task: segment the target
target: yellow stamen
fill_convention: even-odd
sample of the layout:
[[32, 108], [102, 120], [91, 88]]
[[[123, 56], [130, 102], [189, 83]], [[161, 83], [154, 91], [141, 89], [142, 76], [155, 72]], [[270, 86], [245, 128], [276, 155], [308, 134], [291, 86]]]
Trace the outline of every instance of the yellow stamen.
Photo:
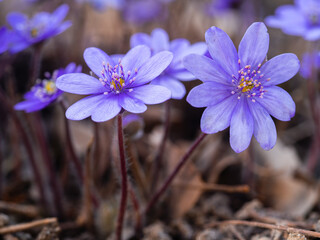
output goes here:
[[44, 87], [46, 91], [48, 94], [52, 94], [56, 92], [56, 86], [54, 82], [53, 81], [50, 81], [46, 82]]
[[241, 88], [243, 89], [240, 91], [244, 92], [247, 92], [251, 90], [254, 86], [252, 83], [252, 81], [245, 80], [245, 79], [243, 76], [241, 79], [241, 83], [239, 85], [240, 89]]
[[36, 37], [38, 34], [38, 29], [37, 28], [33, 28], [32, 30], [31, 28], [31, 35], [32, 37]]
[[119, 79], [120, 81], [119, 82], [114, 80], [113, 79], [111, 83], [114, 88], [114, 89], [121, 90], [123, 87], [124, 81], [125, 83], [124, 79], [120, 78]]

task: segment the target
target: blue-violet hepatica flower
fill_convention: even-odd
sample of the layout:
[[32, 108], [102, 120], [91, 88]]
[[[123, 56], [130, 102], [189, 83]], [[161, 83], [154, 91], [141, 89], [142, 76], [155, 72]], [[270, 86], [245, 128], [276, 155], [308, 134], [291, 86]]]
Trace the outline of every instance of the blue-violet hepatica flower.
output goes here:
[[81, 66], [78, 66], [74, 63], [70, 63], [66, 68], [62, 68], [54, 71], [51, 76], [48, 72], [46, 75], [46, 79], [37, 82], [31, 89], [31, 90], [24, 95], [25, 101], [16, 104], [14, 107], [17, 110], [23, 110], [28, 113], [40, 110], [46, 107], [50, 104], [58, 99], [58, 97], [62, 95], [63, 91], [59, 90], [56, 86], [56, 79], [64, 74], [71, 73], [77, 73], [81, 72], [82, 68]]
[[320, 68], [320, 52], [316, 51], [315, 51], [311, 53], [305, 53], [302, 57], [300, 72], [300, 75], [305, 78], [309, 80], [312, 76], [312, 71], [314, 68], [316, 72], [318, 72]]
[[201, 119], [201, 129], [204, 133], [211, 134], [225, 129], [230, 126], [230, 142], [232, 149], [236, 152], [240, 152], [246, 149], [249, 145], [253, 134], [264, 150], [270, 150], [275, 144], [277, 135], [275, 125], [270, 115], [282, 121], [288, 121], [295, 115], [295, 104], [290, 95], [280, 87], [274, 86], [292, 78], [299, 71], [299, 61], [295, 54], [288, 53], [282, 54], [271, 59], [263, 64], [269, 47], [269, 36], [266, 27], [263, 23], [253, 23], [247, 30], [240, 43], [238, 53], [228, 34], [216, 27], [212, 27], [207, 30], [205, 36], [212, 59], [201, 55], [191, 54], [184, 58], [184, 66], [204, 83], [192, 89], [187, 97], [187, 101], [194, 107], [206, 107]]
[[11, 34], [6, 27], [1, 27], [0, 30], [0, 54], [4, 53], [8, 49], [10, 42], [10, 38]]
[[57, 87], [66, 92], [77, 94], [90, 95], [71, 105], [66, 112], [66, 118], [73, 120], [81, 120], [90, 116], [93, 121], [98, 122], [106, 121], [116, 116], [123, 109], [132, 113], [139, 113], [144, 112], [147, 108], [145, 104], [157, 104], [168, 100], [171, 96], [171, 92], [165, 87], [147, 84], [162, 73], [172, 60], [172, 53], [167, 51], [163, 51], [151, 57], [151, 50], [146, 46], [141, 45], [131, 49], [124, 57], [117, 62], [114, 62], [111, 57], [101, 50], [97, 48], [87, 48], [84, 53], [84, 59], [89, 67], [98, 78], [93, 77], [82, 73], [62, 75], [57, 81]]
[[10, 50], [13, 54], [23, 50], [31, 45], [38, 43], [57, 35], [63, 32], [71, 26], [71, 22], [67, 21], [63, 22], [63, 21], [67, 14], [69, 9], [68, 5], [64, 4], [59, 7], [51, 14], [47, 12], [40, 12], [36, 14], [30, 19], [25, 15], [21, 13], [15, 12], [9, 13], [7, 16], [7, 21], [11, 26], [14, 33], [12, 36]]
[[185, 68], [182, 63], [183, 58], [189, 54], [196, 53], [202, 55], [207, 51], [207, 45], [203, 42], [199, 42], [191, 45], [189, 41], [185, 39], [181, 38], [173, 40], [170, 43], [169, 37], [165, 30], [157, 28], [152, 31], [151, 35], [143, 33], [137, 33], [132, 36], [130, 42], [132, 47], [142, 44], [146, 45], [151, 48], [152, 54], [155, 54], [161, 51], [165, 50], [169, 51], [173, 53], [173, 59], [171, 63], [165, 70], [161, 75], [151, 82], [151, 84], [160, 85], [166, 87], [171, 90], [173, 99], [182, 99], [186, 92], [184, 85], [178, 80], [185, 81], [189, 81], [195, 79], [194, 75], [187, 70]]
[[270, 16], [265, 19], [266, 24], [271, 27], [279, 28], [285, 33], [289, 35], [300, 36], [304, 37], [307, 40], [314, 41], [320, 39], [320, 0], [295, 0], [295, 5], [285, 5], [278, 7], [275, 13], [275, 16]]

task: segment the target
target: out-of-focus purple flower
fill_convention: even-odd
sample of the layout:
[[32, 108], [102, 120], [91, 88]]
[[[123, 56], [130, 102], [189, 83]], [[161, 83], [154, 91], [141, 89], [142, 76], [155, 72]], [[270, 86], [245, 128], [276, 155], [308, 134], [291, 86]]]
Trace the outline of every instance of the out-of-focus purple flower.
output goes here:
[[100, 10], [104, 10], [109, 7], [117, 9], [122, 9], [125, 3], [125, 0], [77, 0], [78, 2], [83, 3], [88, 3], [94, 7], [95, 9]]
[[75, 63], [71, 63], [65, 68], [61, 68], [54, 71], [52, 75], [48, 73], [46, 74], [46, 78], [40, 82], [36, 83], [31, 89], [31, 90], [24, 95], [25, 101], [16, 104], [14, 108], [17, 110], [23, 110], [28, 113], [40, 110], [44, 108], [56, 100], [63, 92], [56, 87], [56, 79], [64, 74], [71, 73], [80, 73], [82, 69], [81, 65], [77, 66]]
[[305, 78], [307, 79], [311, 78], [312, 74], [312, 70], [314, 67], [317, 71], [318, 70], [320, 69], [320, 52], [314, 52], [312, 53], [305, 53], [302, 58], [300, 71], [300, 75]]
[[156, 85], [161, 85], [171, 90], [173, 99], [182, 99], [186, 92], [184, 85], [178, 80], [185, 81], [189, 81], [195, 79], [194, 75], [185, 69], [182, 63], [182, 59], [189, 54], [196, 53], [202, 55], [207, 51], [207, 45], [203, 42], [199, 42], [191, 45], [189, 41], [185, 39], [176, 39], [170, 42], [169, 37], [165, 30], [158, 28], [159, 29], [154, 29], [150, 35], [143, 33], [137, 33], [132, 36], [130, 42], [132, 47], [139, 45], [147, 45], [152, 50], [152, 55], [164, 50], [167, 50], [173, 53], [173, 59], [171, 63], [162, 74], [150, 83]]
[[49, 38], [57, 35], [61, 33], [71, 26], [71, 22], [67, 21], [63, 22], [63, 21], [67, 14], [69, 9], [68, 5], [64, 4], [58, 8], [51, 14], [47, 12], [40, 12], [34, 15], [33, 18], [29, 19], [24, 14], [16, 12], [9, 13], [7, 16], [7, 21], [11, 26], [13, 30], [13, 35], [12, 33], [10, 52], [15, 53], [25, 49], [31, 45], [41, 42]]
[[9, 47], [10, 39], [10, 34], [11, 34], [6, 27], [1, 27], [0, 30], [0, 54], [1, 54], [6, 51], [7, 51], [8, 47]]
[[229, 10], [233, 7], [233, 5], [241, 1], [239, 0], [212, 0], [209, 4], [205, 4], [205, 12], [212, 16], [216, 16], [221, 14]]
[[167, 16], [167, 3], [168, 3], [174, 0], [126, 0], [126, 3], [123, 10], [123, 15], [126, 21], [134, 23], [139, 24], [154, 20], [156, 19], [161, 20], [165, 19]]
[[320, 0], [295, 0], [295, 5], [285, 5], [281, 6], [276, 9], [275, 16], [270, 16], [265, 19], [266, 24], [271, 27], [279, 28], [285, 33], [289, 35], [302, 36], [307, 40], [314, 41], [320, 39]]
[[144, 122], [143, 118], [138, 115], [134, 114], [128, 114], [124, 116], [123, 121], [123, 126], [126, 136], [134, 140], [140, 138], [142, 135], [143, 137]]
[[99, 122], [106, 121], [114, 117], [123, 109], [132, 113], [143, 113], [147, 108], [145, 104], [157, 104], [168, 100], [171, 96], [170, 91], [164, 87], [147, 84], [162, 73], [165, 68], [169, 65], [173, 57], [171, 52], [163, 51], [151, 57], [151, 50], [146, 46], [137, 46], [129, 51], [124, 57], [115, 63], [112, 58], [100, 49], [96, 48], [87, 48], [84, 53], [84, 57], [85, 61], [94, 74], [98, 75], [99, 81], [97, 78], [81, 73], [66, 74], [58, 78], [57, 83], [57, 87], [66, 92], [77, 94], [90, 95], [71, 105], [66, 112], [66, 118], [73, 120], [81, 120], [91, 116], [92, 121]]
[[212, 59], [207, 57], [194, 54], [185, 57], [183, 65], [204, 83], [192, 89], [187, 97], [187, 101], [194, 107], [206, 107], [201, 119], [201, 130], [205, 133], [211, 134], [225, 129], [230, 125], [230, 142], [232, 149], [236, 152], [240, 152], [246, 149], [249, 145], [253, 134], [264, 150], [270, 150], [275, 144], [277, 135], [275, 125], [270, 115], [282, 121], [288, 121], [295, 115], [295, 104], [290, 95], [283, 89], [274, 85], [283, 83], [293, 77], [299, 71], [299, 61], [295, 54], [288, 53], [282, 54], [271, 59], [263, 64], [269, 47], [269, 36], [266, 27], [263, 23], [253, 23], [246, 32], [240, 43], [238, 52], [228, 35], [216, 26], [208, 29], [205, 36]]

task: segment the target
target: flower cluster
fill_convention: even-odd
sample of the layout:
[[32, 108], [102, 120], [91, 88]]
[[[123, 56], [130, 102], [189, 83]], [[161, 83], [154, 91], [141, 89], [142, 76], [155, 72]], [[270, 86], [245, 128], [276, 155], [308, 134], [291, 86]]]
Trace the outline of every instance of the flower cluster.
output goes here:
[[201, 54], [205, 54], [207, 50], [206, 44], [202, 42], [196, 43], [191, 45], [189, 41], [185, 39], [176, 39], [170, 42], [168, 34], [162, 29], [154, 29], [150, 35], [143, 33], [137, 33], [132, 36], [130, 42], [132, 47], [143, 44], [151, 48], [152, 54], [155, 54], [161, 51], [165, 50], [169, 51], [173, 53], [173, 59], [171, 63], [165, 70], [161, 75], [151, 82], [151, 84], [160, 85], [164, 86], [171, 90], [173, 99], [181, 99], [184, 97], [186, 90], [183, 84], [178, 80], [187, 81], [194, 80], [195, 78], [193, 74], [186, 70], [182, 64], [182, 59], [189, 54], [194, 53]]
[[271, 27], [279, 28], [285, 33], [290, 35], [301, 36], [307, 40], [314, 41], [320, 39], [320, 2], [317, 0], [295, 0], [295, 5], [284, 5], [279, 7], [275, 12], [275, 16], [270, 16], [265, 19], [267, 25]]
[[250, 143], [253, 134], [262, 147], [267, 150], [271, 149], [275, 144], [277, 135], [274, 123], [270, 115], [282, 121], [289, 121], [295, 115], [295, 104], [288, 93], [275, 85], [285, 82], [294, 76], [299, 71], [299, 60], [294, 54], [288, 53], [277, 56], [264, 63], [269, 45], [269, 36], [264, 23], [254, 23], [249, 27], [240, 43], [238, 52], [227, 34], [216, 26], [208, 29], [205, 36], [211, 58], [194, 54], [185, 57], [183, 65], [204, 83], [192, 89], [187, 97], [187, 101], [194, 107], [206, 107], [201, 119], [201, 128], [204, 133], [212, 134], [225, 129], [230, 125], [230, 143], [235, 152], [240, 152], [246, 149]]
[[26, 112], [32, 112], [40, 110], [46, 107], [53, 102], [59, 98], [63, 92], [56, 87], [56, 79], [61, 76], [68, 73], [77, 73], [81, 72], [82, 68], [81, 66], [78, 66], [74, 63], [70, 63], [66, 68], [62, 68], [54, 71], [51, 76], [48, 72], [45, 79], [35, 84], [31, 89], [31, 90], [24, 95], [25, 101], [19, 103], [15, 105], [15, 110], [23, 110]]
[[11, 53], [16, 53], [23, 50], [31, 45], [41, 42], [49, 38], [57, 35], [61, 33], [71, 26], [71, 22], [67, 21], [63, 22], [63, 21], [67, 14], [69, 9], [68, 5], [64, 4], [58, 8], [51, 14], [47, 12], [40, 12], [36, 14], [30, 20], [26, 15], [17, 12], [13, 12], [7, 15], [7, 22], [11, 25], [12, 29], [12, 33], [10, 39], [10, 49], [9, 49]]
[[66, 118], [73, 120], [81, 120], [90, 116], [93, 121], [98, 122], [106, 121], [114, 117], [123, 109], [132, 113], [143, 113], [147, 108], [145, 104], [157, 104], [165, 101], [172, 96], [169, 90], [161, 86], [146, 84], [160, 75], [163, 71], [170, 63], [173, 57], [171, 52], [163, 51], [151, 57], [151, 50], [146, 46], [141, 45], [131, 49], [124, 57], [116, 62], [108, 55], [98, 48], [89, 48], [84, 51], [84, 58], [86, 63], [98, 78], [93, 77], [85, 74], [79, 73], [65, 74], [57, 79], [57, 87], [63, 91], [77, 94], [90, 95], [71, 105], [66, 112]]

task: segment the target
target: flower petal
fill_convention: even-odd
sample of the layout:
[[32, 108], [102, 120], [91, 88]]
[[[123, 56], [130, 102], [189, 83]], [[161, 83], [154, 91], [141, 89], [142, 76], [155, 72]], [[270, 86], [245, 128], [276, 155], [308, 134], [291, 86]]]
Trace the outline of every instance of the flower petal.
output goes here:
[[169, 37], [166, 31], [162, 29], [158, 28], [152, 31], [151, 36], [152, 46], [153, 54], [160, 52], [160, 51], [169, 50]]
[[185, 69], [176, 70], [174, 69], [167, 69], [165, 72], [173, 78], [177, 79], [181, 81], [188, 81], [195, 80], [196, 78], [192, 73]]
[[227, 73], [231, 76], [232, 74], [237, 75], [237, 73], [239, 69], [238, 59], [238, 55], [235, 47], [232, 41], [228, 35], [222, 30], [216, 27], [211, 27], [206, 31], [205, 36], [206, 41], [208, 46], [208, 49], [213, 60], [226, 70]]
[[278, 119], [282, 121], [289, 121], [295, 114], [295, 104], [293, 100], [289, 94], [284, 90], [282, 88], [275, 86], [271, 86], [273, 87], [266, 87], [264, 90], [266, 91], [262, 98], [256, 98], [259, 103], [267, 110], [269, 114]]
[[151, 81], [160, 75], [168, 66], [171, 62], [173, 57], [172, 53], [168, 51], [163, 51], [159, 53], [158, 53], [149, 59], [146, 63], [142, 65], [138, 71], [136, 78], [136, 80], [133, 84], [133, 86], [137, 86], [142, 85]]
[[239, 101], [233, 112], [230, 124], [230, 144], [233, 150], [238, 153], [244, 151], [249, 145], [251, 141], [252, 136], [254, 127], [254, 123], [252, 115], [248, 107], [247, 99], [243, 96]]
[[257, 102], [253, 103], [254, 102], [249, 102], [248, 104], [254, 120], [254, 135], [257, 140], [260, 144], [263, 149], [265, 150], [269, 150], [273, 148], [276, 143], [277, 135], [276, 128], [274, 122], [266, 110]]
[[70, 74], [65, 74], [59, 77], [56, 82], [56, 86], [63, 91], [76, 94], [85, 94], [83, 95], [102, 93], [108, 90], [95, 78], [90, 76], [83, 73], [68, 73]]
[[127, 94], [133, 98], [136, 98], [140, 100], [146, 104], [158, 104], [163, 102], [171, 98], [171, 94], [170, 90], [165, 87], [157, 85], [152, 85], [148, 84], [150, 85], [146, 85], [134, 88], [132, 92]]
[[197, 107], [204, 107], [217, 104], [231, 95], [231, 88], [229, 88], [224, 85], [218, 83], [212, 82], [206, 82], [204, 83], [199, 85], [193, 88], [189, 93], [187, 97], [187, 102], [191, 104], [192, 106]]
[[151, 54], [150, 48], [144, 45], [140, 45], [133, 48], [123, 57], [121, 62], [124, 68], [125, 73], [130, 70], [130, 71], [134, 71], [136, 67], [136, 69], [138, 69], [150, 58]]
[[223, 130], [227, 128], [230, 124], [231, 117], [238, 100], [235, 96], [232, 96], [227, 98], [219, 103], [215, 105], [212, 105], [206, 108], [202, 116], [201, 121], [201, 128], [202, 132], [209, 134], [212, 134]]
[[[290, 53], [287, 53], [276, 56], [268, 61], [262, 66], [260, 71], [264, 74], [264, 77], [260, 81], [264, 81], [263, 86], [268, 86], [277, 85], [282, 83], [285, 82], [290, 79], [295, 75], [296, 75], [299, 70], [300, 66], [300, 64], [299, 60], [295, 54]], [[271, 80], [266, 80], [269, 79]]]
[[117, 115], [121, 110], [122, 109], [120, 105], [119, 106], [118, 96], [113, 94], [110, 94], [109, 96], [108, 94], [104, 100], [100, 102], [100, 104], [96, 107], [91, 116], [91, 119], [96, 122], [102, 122], [107, 121], [111, 119]]
[[303, 37], [308, 41], [315, 41], [320, 39], [320, 28], [318, 27], [315, 28], [310, 30], [306, 32], [305, 36]]
[[103, 68], [103, 63], [107, 64], [108, 62], [112, 67], [114, 64], [114, 63], [112, 59], [103, 51], [99, 49], [94, 47], [90, 47], [90, 48], [85, 49], [84, 54], [84, 59], [89, 68], [99, 77], [103, 77], [101, 76], [101, 72]]
[[33, 112], [40, 110], [44, 108], [52, 102], [42, 102], [38, 100], [32, 100], [34, 101], [27, 100], [16, 104], [14, 107], [15, 110], [23, 110], [28, 113]]
[[130, 44], [131, 48], [135, 47], [139, 45], [145, 45], [149, 47], [151, 46], [151, 39], [149, 35], [145, 33], [137, 33], [133, 35], [132, 35], [130, 39]]
[[179, 81], [169, 76], [163, 75], [165, 76], [161, 76], [150, 82], [152, 83], [149, 84], [155, 85], [159, 85], [165, 87], [171, 91], [171, 98], [174, 99], [181, 99], [185, 96], [186, 90], [184, 85]]
[[264, 23], [260, 22], [254, 23], [248, 28], [239, 45], [239, 55], [241, 62], [242, 68], [246, 65], [251, 65], [252, 68], [255, 69], [257, 68], [259, 64], [262, 64], [266, 57], [268, 51], [269, 45], [269, 35], [266, 27]]
[[13, 29], [20, 30], [24, 25], [28, 19], [26, 15], [16, 12], [12, 12], [7, 15], [7, 22], [11, 25]]
[[92, 95], [84, 98], [78, 101], [72, 105], [68, 108], [65, 114], [67, 119], [74, 120], [81, 120], [86, 118], [93, 114], [93, 112], [95, 112], [98, 105], [107, 98], [107, 96], [102, 94], [98, 94], [100, 95]]
[[189, 71], [197, 78], [204, 82], [210, 81], [225, 84], [231, 84], [232, 79], [232, 75], [230, 75], [215, 62], [209, 58], [201, 55], [194, 54], [190, 54], [183, 59], [183, 64], [185, 68]]
[[61, 23], [68, 13], [69, 9], [69, 6], [66, 4], [64, 4], [60, 6], [51, 14], [51, 23], [49, 24], [53, 25], [57, 25]]
[[130, 96], [125, 93], [122, 93], [119, 97], [119, 103], [123, 108], [129, 112], [134, 113], [141, 113], [145, 111], [146, 111], [147, 108], [145, 104], [141, 100], [134, 98]]

